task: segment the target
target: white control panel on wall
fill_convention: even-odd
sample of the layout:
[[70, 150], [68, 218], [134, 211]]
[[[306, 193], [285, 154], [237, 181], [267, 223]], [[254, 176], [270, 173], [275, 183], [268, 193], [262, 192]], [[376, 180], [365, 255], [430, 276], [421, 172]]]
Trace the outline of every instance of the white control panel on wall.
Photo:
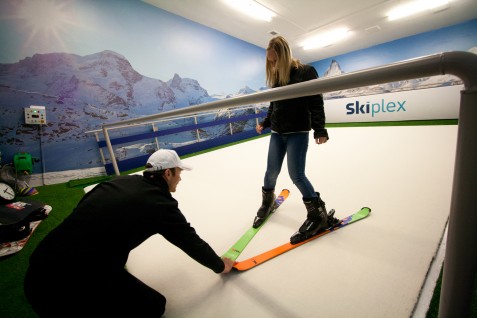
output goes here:
[[32, 105], [28, 108], [24, 108], [25, 114], [25, 123], [27, 124], [44, 125], [47, 123], [46, 120], [46, 111], [45, 106], [40, 106]]

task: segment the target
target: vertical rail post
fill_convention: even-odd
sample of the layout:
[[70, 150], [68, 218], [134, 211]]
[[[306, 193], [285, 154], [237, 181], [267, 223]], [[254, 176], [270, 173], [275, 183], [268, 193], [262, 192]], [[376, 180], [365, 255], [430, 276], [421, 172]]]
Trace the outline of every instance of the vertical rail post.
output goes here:
[[[199, 129], [196, 129], [196, 138], [197, 142], [198, 142], [202, 141], [200, 139], [200, 133]], [[194, 115], [194, 124], [197, 125], [198, 123], [197, 119], [197, 115]]]
[[[99, 149], [101, 160], [104, 166], [106, 163], [106, 162], [103, 151], [101, 147], [99, 147]], [[97, 144], [100, 141], [98, 132], [96, 132], [94, 133], [96, 140]]]
[[471, 317], [472, 296], [474, 291], [477, 271], [477, 249], [475, 245], [477, 241], [477, 212], [476, 208], [477, 194], [477, 86], [461, 92], [461, 101], [459, 118], [456, 157], [450, 215], [449, 220], [446, 253], [444, 262], [443, 277], [439, 307], [439, 318]]
[[[154, 138], [156, 146], [156, 150], [157, 150], [161, 149], [159, 147], [159, 143], [158, 138], [156, 135]], [[158, 130], [155, 124], [156, 123], [152, 123], [153, 132], [156, 133]]]
[[103, 134], [110, 154], [110, 158], [116, 175], [119, 176], [120, 174], [117, 162], [116, 161], [116, 157], [115, 157], [111, 142], [108, 131], [107, 127], [103, 126]]
[[[229, 126], [230, 134], [233, 135], [233, 130], [232, 123], [229, 123]], [[230, 120], [231, 116], [231, 112], [232, 111], [228, 110], [228, 117]]]

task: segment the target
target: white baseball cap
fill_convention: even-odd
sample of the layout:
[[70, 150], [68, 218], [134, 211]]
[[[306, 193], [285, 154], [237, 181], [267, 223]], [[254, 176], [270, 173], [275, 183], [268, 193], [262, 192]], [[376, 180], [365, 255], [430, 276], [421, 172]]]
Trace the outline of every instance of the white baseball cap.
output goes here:
[[146, 171], [153, 172], [177, 167], [183, 170], [192, 170], [192, 168], [186, 165], [182, 162], [177, 154], [174, 150], [164, 149], [160, 149], [152, 154], [147, 161], [146, 167]]

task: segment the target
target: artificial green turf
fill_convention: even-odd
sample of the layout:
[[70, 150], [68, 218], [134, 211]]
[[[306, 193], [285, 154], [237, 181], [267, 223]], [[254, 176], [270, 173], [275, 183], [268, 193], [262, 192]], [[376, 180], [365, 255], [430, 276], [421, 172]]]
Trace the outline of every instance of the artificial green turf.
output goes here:
[[77, 179], [71, 180], [67, 182], [68, 187], [83, 187], [83, 188], [90, 185], [96, 184], [103, 181], [109, 180], [113, 177], [111, 176], [100, 176], [96, 177], [93, 177], [81, 179]]
[[[37, 187], [35, 188], [40, 192], [36, 195], [27, 198], [52, 206], [52, 210], [46, 219], [41, 222], [22, 250], [17, 253], [0, 258], [0, 317], [5, 318], [13, 318], [36, 317], [25, 297], [23, 291], [23, 280], [28, 264], [28, 258], [43, 237], [60, 223], [68, 216], [84, 194], [83, 188], [74, 188], [68, 187], [67, 182], [62, 184]], [[21, 196], [16, 199], [21, 200]]]

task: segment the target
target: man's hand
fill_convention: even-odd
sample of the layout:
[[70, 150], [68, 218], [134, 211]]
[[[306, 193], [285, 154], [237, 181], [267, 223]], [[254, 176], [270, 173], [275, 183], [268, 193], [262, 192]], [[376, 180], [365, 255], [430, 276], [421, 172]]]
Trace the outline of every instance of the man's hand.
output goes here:
[[224, 270], [220, 273], [222, 274], [229, 273], [231, 270], [235, 262], [235, 261], [232, 260], [228, 258], [222, 258], [223, 261], [225, 266]]
[[261, 134], [263, 129], [263, 126], [261, 125], [256, 125], [256, 132], [259, 134]]

